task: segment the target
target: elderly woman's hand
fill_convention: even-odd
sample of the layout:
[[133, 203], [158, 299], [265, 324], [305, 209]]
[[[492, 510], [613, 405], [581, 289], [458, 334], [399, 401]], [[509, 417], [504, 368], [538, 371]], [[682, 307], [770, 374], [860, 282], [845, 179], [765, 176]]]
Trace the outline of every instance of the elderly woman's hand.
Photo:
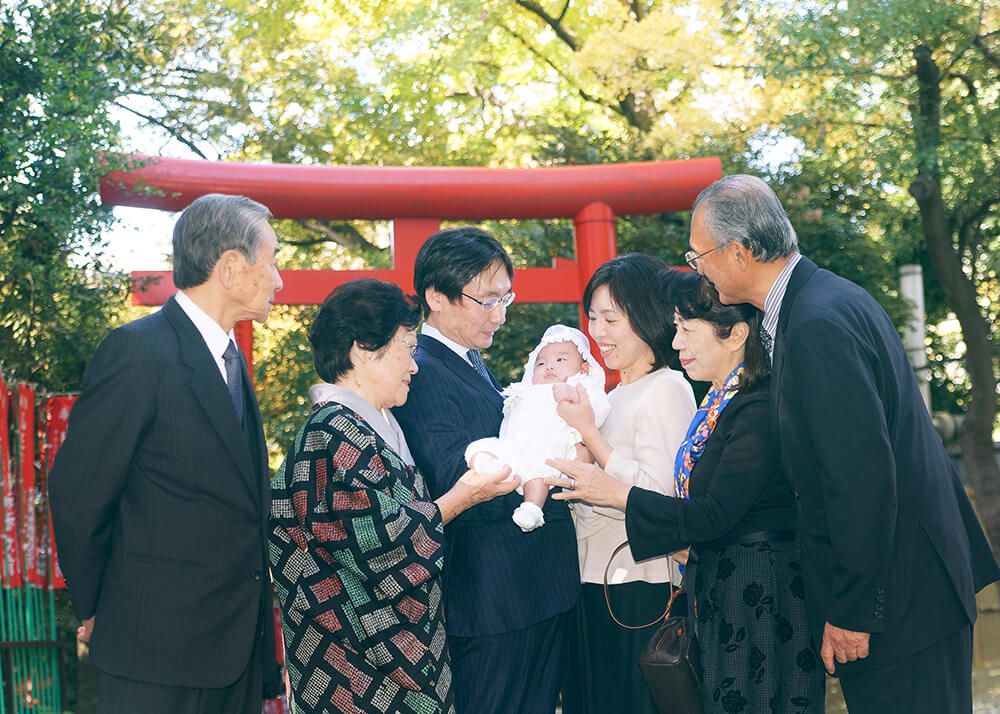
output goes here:
[[557, 413], [568, 425], [582, 433], [595, 426], [595, 418], [594, 411], [584, 386], [577, 384], [575, 390], [574, 398], [557, 401]]
[[469, 495], [473, 505], [475, 505], [512, 492], [520, 485], [520, 480], [516, 476], [507, 481], [511, 473], [510, 466], [505, 466], [499, 471], [488, 473], [481, 473], [471, 469], [467, 471], [460, 477], [459, 482], [469, 490]]
[[518, 487], [520, 481], [517, 477], [507, 480], [512, 470], [506, 466], [499, 471], [488, 473], [480, 473], [471, 469], [463, 474], [452, 488], [435, 501], [441, 512], [443, 524], [447, 524], [464, 511], [474, 506], [497, 497], [511, 493]]
[[574, 460], [558, 459], [549, 459], [546, 463], [562, 472], [561, 476], [544, 478], [546, 485], [563, 487], [563, 491], [552, 492], [549, 496], [555, 500], [580, 500], [592, 505], [613, 507], [623, 511], [625, 510], [631, 485], [620, 482], [610, 476], [596, 464], [589, 464]]

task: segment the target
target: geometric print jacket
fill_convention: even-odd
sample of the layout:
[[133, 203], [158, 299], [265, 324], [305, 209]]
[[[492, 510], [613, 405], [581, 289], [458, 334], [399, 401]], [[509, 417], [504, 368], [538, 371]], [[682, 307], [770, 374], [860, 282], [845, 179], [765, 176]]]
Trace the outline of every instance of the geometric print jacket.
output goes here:
[[287, 669], [294, 694], [294, 712], [454, 714], [451, 671], [443, 618], [441, 576], [444, 557], [443, 525], [438, 507], [431, 501], [420, 472], [406, 464], [355, 411], [334, 401], [318, 405], [295, 439], [292, 449], [272, 480], [269, 556], [282, 613]]

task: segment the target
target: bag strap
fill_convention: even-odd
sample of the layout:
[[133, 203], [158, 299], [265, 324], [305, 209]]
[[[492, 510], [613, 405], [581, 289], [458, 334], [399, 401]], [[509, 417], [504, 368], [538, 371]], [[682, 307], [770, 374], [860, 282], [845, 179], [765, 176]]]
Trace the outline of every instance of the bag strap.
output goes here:
[[681, 593], [682, 589], [674, 586], [668, 575], [668, 582], [670, 589], [670, 595], [664, 612], [652, 621], [641, 625], [628, 625], [619, 620], [615, 614], [612, 606], [609, 589], [608, 576], [611, 564], [619, 553], [629, 545], [628, 541], [624, 541], [614, 550], [605, 568], [603, 579], [603, 588], [608, 611], [613, 621], [619, 626], [625, 629], [632, 630], [645, 629], [669, 618], [672, 606], [675, 600]]

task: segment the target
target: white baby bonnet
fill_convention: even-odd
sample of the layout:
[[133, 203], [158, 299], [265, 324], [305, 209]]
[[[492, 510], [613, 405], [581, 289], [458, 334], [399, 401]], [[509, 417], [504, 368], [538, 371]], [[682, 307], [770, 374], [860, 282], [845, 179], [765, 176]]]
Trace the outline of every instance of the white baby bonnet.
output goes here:
[[582, 383], [587, 387], [591, 387], [603, 390], [605, 386], [605, 373], [603, 367], [590, 352], [587, 337], [578, 329], [561, 324], [555, 324], [547, 328], [538, 344], [529, 355], [520, 381], [509, 386], [503, 393], [506, 395], [532, 385], [532, 376], [539, 352], [547, 345], [562, 342], [570, 342], [575, 345], [584, 361], [589, 364], [589, 374], [573, 377], [571, 383]]

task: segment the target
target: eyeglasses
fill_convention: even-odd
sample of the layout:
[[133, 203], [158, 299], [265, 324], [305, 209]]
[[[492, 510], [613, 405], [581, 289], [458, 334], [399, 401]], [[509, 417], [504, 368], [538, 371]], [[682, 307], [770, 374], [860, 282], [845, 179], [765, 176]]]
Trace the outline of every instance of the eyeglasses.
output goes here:
[[692, 250], [687, 251], [684, 255], [685, 260], [692, 270], [697, 270], [697, 263], [700, 258], [718, 249], [723, 246], [715, 246], [713, 248], [699, 254]]
[[488, 312], [493, 310], [499, 306], [506, 308], [515, 300], [515, 292], [510, 292], [500, 297], [492, 297], [485, 300], [480, 300], [472, 296], [462, 292], [463, 296], [468, 298], [481, 306], [483, 310]]
[[410, 358], [415, 358], [419, 344], [415, 341], [413, 343], [400, 339], [399, 338], [398, 342], [406, 347], [410, 354]]

